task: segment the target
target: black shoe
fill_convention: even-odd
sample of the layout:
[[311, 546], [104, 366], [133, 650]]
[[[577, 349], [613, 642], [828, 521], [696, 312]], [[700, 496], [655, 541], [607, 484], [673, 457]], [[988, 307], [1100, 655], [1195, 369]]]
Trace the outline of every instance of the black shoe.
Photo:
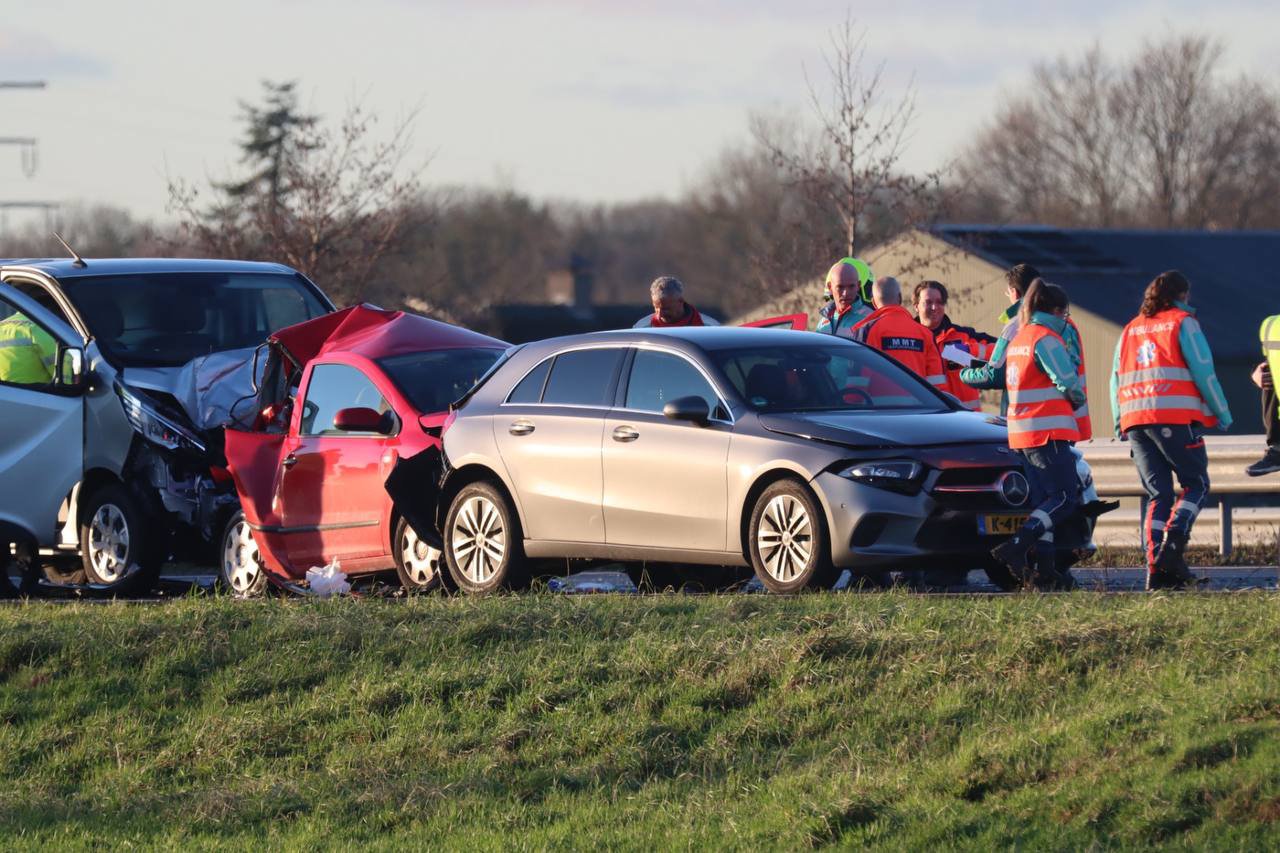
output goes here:
[[1148, 572], [1146, 584], [1147, 591], [1170, 590], [1180, 590], [1187, 588], [1187, 581], [1183, 579], [1173, 576], [1166, 572], [1157, 570]]
[[1053, 584], [1053, 590], [1068, 592], [1079, 589], [1079, 585], [1069, 570], [1065, 570], [1055, 573]]
[[1280, 447], [1269, 446], [1262, 458], [1245, 469], [1247, 475], [1253, 477], [1261, 476], [1280, 471]]
[[1154, 567], [1157, 572], [1187, 581], [1193, 579], [1185, 559], [1185, 552], [1188, 540], [1188, 533], [1178, 530], [1168, 530], [1154, 560]]
[[1015, 534], [1011, 538], [992, 549], [990, 553], [996, 559], [1008, 567], [1015, 576], [1022, 579], [1027, 575], [1028, 554], [1036, 541], [1021, 534]]

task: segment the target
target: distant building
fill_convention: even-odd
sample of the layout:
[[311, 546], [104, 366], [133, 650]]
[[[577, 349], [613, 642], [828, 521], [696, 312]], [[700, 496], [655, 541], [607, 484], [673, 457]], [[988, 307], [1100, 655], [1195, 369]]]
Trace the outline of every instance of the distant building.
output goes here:
[[[1236, 420], [1232, 433], [1258, 433], [1258, 395], [1248, 376], [1261, 357], [1257, 334], [1262, 318], [1280, 311], [1280, 231], [1252, 232], [1065, 229], [1043, 226], [954, 225], [911, 231], [862, 254], [877, 275], [893, 275], [901, 280], [908, 298], [916, 282], [931, 278], [945, 283], [951, 296], [947, 311], [955, 322], [999, 334], [999, 316], [1008, 306], [1003, 284], [1004, 271], [1018, 263], [1031, 263], [1051, 282], [1065, 287], [1072, 301], [1072, 316], [1082, 332], [1095, 436], [1106, 437], [1113, 431], [1109, 399], [1109, 382], [1115, 346], [1123, 326], [1137, 313], [1145, 286], [1166, 269], [1179, 269], [1192, 281], [1192, 302], [1214, 352], [1218, 374]], [[741, 317], [736, 322], [796, 311], [809, 311], [812, 329], [824, 297], [819, 279]]]
[[[482, 331], [512, 343], [521, 343], [553, 337], [597, 331], [630, 328], [642, 317], [654, 311], [648, 300], [649, 281], [638, 282], [635, 288], [637, 301], [633, 303], [595, 304], [594, 299], [594, 277], [589, 265], [584, 259], [574, 256], [568, 269], [555, 270], [547, 275], [544, 300], [494, 305], [491, 314], [491, 322]], [[709, 305], [706, 312], [719, 317], [719, 309]]]

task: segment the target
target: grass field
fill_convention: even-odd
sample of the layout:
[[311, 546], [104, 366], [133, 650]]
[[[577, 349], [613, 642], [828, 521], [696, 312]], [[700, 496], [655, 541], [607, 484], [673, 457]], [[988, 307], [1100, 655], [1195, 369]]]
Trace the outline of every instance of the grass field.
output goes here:
[[828, 845], [1067, 848], [1161, 844], [1260, 849], [1280, 843], [1280, 600], [1274, 594], [953, 598], [887, 593], [777, 597], [523, 597], [334, 602], [190, 600], [159, 606], [15, 606], [0, 608], [0, 841], [5, 847], [45, 845], [332, 846], [791, 848]]

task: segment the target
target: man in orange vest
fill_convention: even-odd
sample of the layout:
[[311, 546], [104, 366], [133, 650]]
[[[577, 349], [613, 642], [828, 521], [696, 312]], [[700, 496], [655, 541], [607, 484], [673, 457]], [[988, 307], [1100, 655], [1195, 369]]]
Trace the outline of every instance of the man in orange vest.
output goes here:
[[1007, 347], [1004, 373], [1008, 397], [1007, 418], [1009, 447], [1019, 453], [1031, 484], [1036, 508], [1015, 535], [991, 551], [993, 556], [1009, 567], [1015, 575], [1024, 576], [1030, 552], [1035, 549], [1035, 571], [1031, 581], [1041, 589], [1071, 589], [1076, 585], [1069, 572], [1056, 569], [1054, 528], [1076, 513], [1081, 503], [1081, 491], [1072, 444], [1080, 438], [1075, 410], [1087, 400], [1084, 384], [1064, 338], [1069, 303], [1063, 289], [1036, 279], [1027, 290], [1019, 314], [1019, 331]]
[[[1190, 283], [1179, 271], [1168, 271], [1156, 277], [1147, 287], [1139, 315], [1127, 324], [1117, 344], [1110, 390], [1117, 435], [1128, 439], [1148, 500], [1143, 532], [1148, 568], [1148, 589], [1181, 588], [1196, 581], [1185, 563], [1185, 550], [1193, 525], [1209, 493], [1208, 461], [1202, 431], [1209, 426], [1229, 429], [1232, 419], [1222, 388], [1215, 374], [1211, 351], [1188, 302]], [[1174, 475], [1183, 489], [1180, 497], [1174, 492]]]
[[[973, 362], [985, 363], [991, 358], [997, 339], [975, 329], [954, 324], [946, 312], [948, 289], [940, 282], [925, 279], [916, 285], [913, 299], [919, 323], [931, 331], [942, 360], [947, 379], [947, 390], [969, 409], [977, 412], [981, 407], [979, 390], [960, 380], [960, 369], [970, 367]], [[965, 363], [949, 361], [946, 356], [948, 344], [968, 354]]]
[[914, 320], [901, 303], [901, 285], [894, 277], [876, 279], [872, 287], [873, 304], [876, 310], [853, 328], [854, 339], [880, 350], [942, 391], [948, 391], [947, 380], [933, 336], [924, 326]]

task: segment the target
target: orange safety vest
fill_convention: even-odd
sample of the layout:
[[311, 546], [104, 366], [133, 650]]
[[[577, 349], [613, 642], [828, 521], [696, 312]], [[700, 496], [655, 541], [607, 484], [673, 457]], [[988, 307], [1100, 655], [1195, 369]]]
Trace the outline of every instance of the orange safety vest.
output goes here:
[[1035, 359], [1035, 346], [1044, 337], [1054, 337], [1066, 347], [1060, 335], [1041, 325], [1027, 324], [1021, 328], [1006, 351], [1006, 385], [1008, 396], [1007, 424], [1010, 447], [1016, 449], [1040, 447], [1053, 440], [1076, 441], [1080, 436], [1071, 402], [1055, 385]]
[[906, 309], [900, 306], [884, 306], [853, 327], [854, 338], [881, 351], [943, 391], [948, 389], [941, 359], [931, 331], [916, 321]]
[[[1090, 440], [1092, 436], [1092, 427], [1087, 398], [1074, 412], [1076, 418], [1080, 441]], [[1077, 339], [1080, 343], [1078, 374], [1081, 380], [1081, 387], [1087, 390], [1087, 380], [1085, 364], [1083, 339], [1076, 324], [1068, 316], [1067, 321], [1075, 332]]]
[[1172, 306], [1152, 317], [1138, 316], [1127, 324], [1121, 335], [1117, 398], [1122, 432], [1140, 425], [1188, 425], [1198, 422], [1206, 427], [1217, 426], [1217, 420], [1201, 396], [1181, 350], [1179, 335], [1182, 323], [1191, 314]]

